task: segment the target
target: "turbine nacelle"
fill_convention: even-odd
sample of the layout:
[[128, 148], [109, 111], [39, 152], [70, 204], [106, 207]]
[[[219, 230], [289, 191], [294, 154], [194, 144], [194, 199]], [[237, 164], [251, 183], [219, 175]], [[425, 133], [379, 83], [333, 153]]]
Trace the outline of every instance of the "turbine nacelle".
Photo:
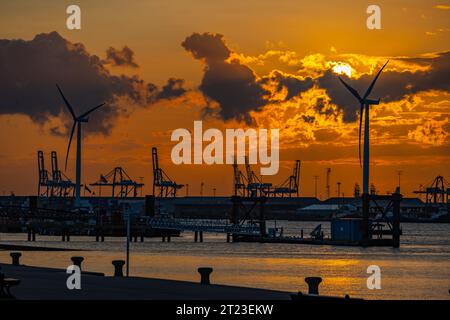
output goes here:
[[379, 105], [380, 101], [380, 99], [375, 100], [367, 99], [363, 99], [362, 101], [361, 99], [361, 104], [368, 105]]

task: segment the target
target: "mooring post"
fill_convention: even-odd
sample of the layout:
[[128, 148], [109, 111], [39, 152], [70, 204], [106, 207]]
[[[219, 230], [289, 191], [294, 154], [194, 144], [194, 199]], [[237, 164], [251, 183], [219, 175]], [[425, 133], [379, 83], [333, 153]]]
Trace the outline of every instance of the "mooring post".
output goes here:
[[29, 228], [27, 228], [27, 232], [28, 236], [27, 234], [28, 238], [27, 236], [27, 241], [30, 242], [32, 238], [32, 236], [31, 229]]
[[166, 238], [163, 234], [162, 238], [162, 242], [165, 242], [166, 240]]
[[140, 237], [140, 242], [144, 242], [144, 236], [143, 233]]
[[35, 242], [36, 240], [36, 233], [34, 229], [32, 229], [32, 241]]
[[199, 274], [200, 272], [201, 278], [200, 283], [203, 285], [209, 285], [210, 283], [210, 275], [213, 271], [213, 268], [209, 267], [199, 267], [198, 270]]
[[71, 259], [74, 265], [78, 266], [80, 269], [81, 271], [81, 265], [84, 259], [84, 257], [78, 256], [73, 256], [75, 257], [71, 257]]
[[230, 243], [230, 233], [227, 233], [226, 238], [227, 243]]
[[167, 242], [171, 242], [171, 236], [169, 235], [167, 235]]
[[322, 281], [322, 278], [320, 277], [307, 277], [306, 276], [305, 281], [308, 285], [308, 293], [310, 294], [319, 295], [319, 286]]
[[302, 228], [301, 231], [301, 238], [303, 239], [304, 232]]
[[125, 265], [125, 261], [123, 260], [113, 260], [112, 263], [114, 267], [114, 277], [123, 277], [123, 266]]
[[194, 242], [197, 242], [198, 240], [198, 231], [195, 231], [194, 234]]
[[20, 258], [22, 254], [20, 253], [22, 252], [11, 252], [10, 255], [12, 259], [12, 265], [17, 266], [21, 265], [20, 264]]
[[203, 231], [200, 231], [199, 234], [199, 238], [201, 243], [203, 243]]

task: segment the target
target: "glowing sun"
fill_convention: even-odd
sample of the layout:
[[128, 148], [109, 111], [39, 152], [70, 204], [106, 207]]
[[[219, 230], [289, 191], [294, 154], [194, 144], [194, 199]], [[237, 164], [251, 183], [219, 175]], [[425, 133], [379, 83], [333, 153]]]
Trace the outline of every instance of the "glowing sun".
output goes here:
[[352, 69], [348, 64], [339, 62], [335, 65], [334, 65], [332, 69], [334, 73], [339, 74], [345, 74], [349, 77], [351, 77], [352, 73]]

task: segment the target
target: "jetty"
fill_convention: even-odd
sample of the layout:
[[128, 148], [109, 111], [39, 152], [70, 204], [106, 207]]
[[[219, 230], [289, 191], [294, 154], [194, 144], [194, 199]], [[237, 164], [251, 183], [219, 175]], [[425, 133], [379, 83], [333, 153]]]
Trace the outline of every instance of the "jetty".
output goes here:
[[1, 270], [8, 278], [15, 278], [20, 280], [20, 285], [11, 289], [11, 293], [18, 299], [33, 300], [37, 299], [42, 300], [232, 300], [291, 300], [290, 292], [214, 284], [197, 283], [193, 282], [139, 277], [122, 277], [104, 276], [100, 274], [82, 272], [81, 279], [81, 289], [69, 290], [66, 285], [67, 278], [71, 275], [64, 270], [20, 265], [16, 266], [9, 264], [0, 264]]

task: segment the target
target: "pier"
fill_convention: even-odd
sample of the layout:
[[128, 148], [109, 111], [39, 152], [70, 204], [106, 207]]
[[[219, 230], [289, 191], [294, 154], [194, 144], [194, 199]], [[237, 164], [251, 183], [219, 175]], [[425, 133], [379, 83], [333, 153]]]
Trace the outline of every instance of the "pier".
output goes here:
[[21, 284], [11, 290], [17, 299], [31, 300], [35, 299], [44, 300], [291, 300], [291, 293], [281, 291], [213, 284], [206, 285], [199, 282], [194, 282], [136, 277], [120, 277], [102, 276], [98, 274], [82, 274], [81, 283], [81, 290], [67, 290], [66, 285], [67, 275], [66, 270], [26, 266], [16, 266], [5, 264], [0, 264], [1, 270], [7, 277], [20, 279]]

